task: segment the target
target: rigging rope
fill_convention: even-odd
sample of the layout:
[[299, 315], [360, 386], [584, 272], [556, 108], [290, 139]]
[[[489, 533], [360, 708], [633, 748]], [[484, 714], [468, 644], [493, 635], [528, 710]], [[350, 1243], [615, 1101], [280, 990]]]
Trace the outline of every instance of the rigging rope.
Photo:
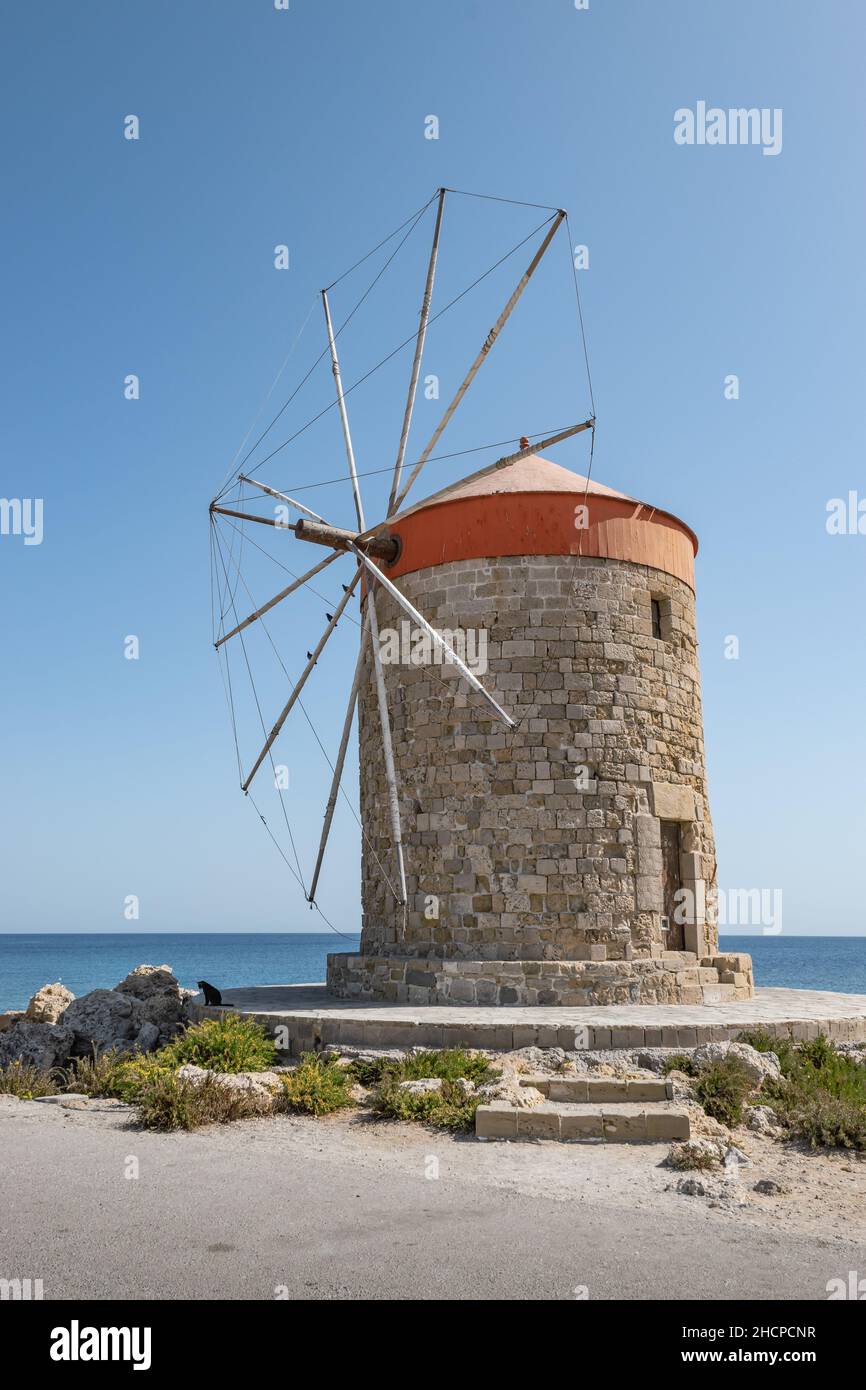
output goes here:
[[[522, 438], [535, 439], [558, 433], [568, 426], [534, 432], [524, 432], [518, 436], [443, 454], [432, 456], [426, 460], [426, 464], [442, 461], [446, 461], [509, 445], [519, 444]], [[346, 474], [319, 482], [304, 484], [286, 484], [284, 490], [290, 487], [294, 493], [305, 490], [310, 490], [346, 481], [351, 481], [351, 474]], [[390, 464], [382, 468], [367, 470], [355, 473], [357, 478], [374, 476], [386, 473], [393, 473], [394, 465]], [[238, 502], [245, 505], [257, 501], [261, 501], [261, 495], [257, 493], [253, 495], [239, 497]]]
[[[428, 320], [428, 328], [446, 313], [519, 250], [554, 219], [548, 217], [446, 305]], [[304, 433], [339, 404], [340, 398], [336, 396], [330, 403], [310, 419], [293, 434], [247, 471], [248, 476], [257, 471], [267, 462]], [[351, 385], [343, 390], [343, 399], [364, 383], [417, 338], [417, 329]], [[244, 465], [256, 447], [245, 457]]]
[[[347, 327], [404, 245], [415, 228], [429, 205], [429, 202], [414, 218], [409, 229], [369, 285], [334, 335], [336, 341]], [[301, 381], [241, 461], [240, 467], [243, 468], [267, 435], [312, 375], [315, 370], [330, 350], [327, 344], [317, 357]], [[260, 464], [249, 471], [256, 471]]]
[[[375, 849], [362, 823], [342, 785], [342, 777], [338, 785], [338, 789], [349, 808], [361, 831], [362, 836], [383, 877], [386, 884], [394, 896], [398, 896], [396, 890]], [[323, 743], [302, 699], [299, 696], [297, 701], [327, 763], [333, 775], [335, 768], [326, 751]], [[259, 618], [259, 622], [264, 630], [276, 658], [290, 685], [294, 685], [268, 627], [263, 618]], [[258, 606], [242, 574], [238, 570], [238, 580], [243, 586], [254, 609]], [[282, 796], [281, 803], [291, 839], [291, 832]], [[238, 752], [239, 778], [243, 781], [243, 775], [240, 757]], [[258, 700], [251, 672], [247, 663], [248, 670], [258, 706]], [[307, 894], [301, 877], [300, 882], [308, 901], [315, 903]], [[237, 732], [235, 721], [234, 726], [236, 749], [237, 747]], [[354, 618], [355, 626], [360, 626]], [[234, 721], [234, 711], [232, 705], [232, 715]], [[294, 840], [292, 839], [292, 846], [294, 851]], [[300, 863], [297, 869], [300, 873]], [[273, 767], [273, 756], [271, 760]]]
[[[247, 535], [245, 540], [271, 560], [294, 579], [299, 578], [296, 574], [269, 552]], [[340, 600], [330, 600], [313, 587], [307, 580], [301, 587], [306, 588], [324, 603], [332, 607]], [[356, 626], [360, 628], [360, 623], [350, 614], [346, 612], [345, 616]], [[221, 518], [234, 528], [239, 529], [229, 517]]]
[[[264, 721], [257, 690], [250, 665], [242, 630], [238, 635], [254, 699], [262, 728], [263, 735], [267, 741], [268, 734]], [[282, 796], [279, 801], [283, 809], [286, 825], [297, 867], [297, 876], [306, 897], [306, 891], [299, 859], [293, 835]], [[276, 788], [277, 784], [276, 767], [271, 749], [267, 749]], [[237, 624], [241, 622], [233, 599], [231, 604]], [[217, 535], [217, 547], [221, 562], [224, 566], [218, 532]]]
[[316, 303], [316, 297], [314, 296], [306, 317], [294, 339], [284, 360], [258, 409], [235, 454], [229, 469], [228, 475], [220, 491], [220, 496], [225, 491], [234, 476], [240, 455], [247, 441], [273, 392], [306, 328]]

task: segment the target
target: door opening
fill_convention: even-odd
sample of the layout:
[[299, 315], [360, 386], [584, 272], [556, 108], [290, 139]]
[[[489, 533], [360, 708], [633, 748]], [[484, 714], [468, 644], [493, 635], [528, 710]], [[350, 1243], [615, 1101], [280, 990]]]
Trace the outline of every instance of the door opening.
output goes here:
[[680, 822], [660, 820], [661, 836], [663, 907], [662, 925], [665, 950], [685, 950], [684, 923], [676, 920], [677, 910], [682, 914], [682, 907], [676, 896], [682, 886], [680, 871]]

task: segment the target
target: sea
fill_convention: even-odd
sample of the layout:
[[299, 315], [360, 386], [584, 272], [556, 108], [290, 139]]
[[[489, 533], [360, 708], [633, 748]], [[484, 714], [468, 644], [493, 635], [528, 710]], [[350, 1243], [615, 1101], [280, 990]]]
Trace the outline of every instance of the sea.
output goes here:
[[[33, 993], [45, 983], [60, 981], [77, 996], [96, 988], [113, 988], [138, 964], [169, 964], [182, 985], [193, 989], [201, 978], [222, 989], [260, 984], [324, 982], [327, 954], [334, 951], [351, 952], [358, 950], [359, 938], [322, 934], [187, 933], [149, 934], [0, 934], [0, 1010], [23, 1009]], [[752, 955], [758, 986], [799, 988], [866, 994], [866, 937], [771, 936], [723, 934], [719, 942], [722, 951], [746, 951]]]

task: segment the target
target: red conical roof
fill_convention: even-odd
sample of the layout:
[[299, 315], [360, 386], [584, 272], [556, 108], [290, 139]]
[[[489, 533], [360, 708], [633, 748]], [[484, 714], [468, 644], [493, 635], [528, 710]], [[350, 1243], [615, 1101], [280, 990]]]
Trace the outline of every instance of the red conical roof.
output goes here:
[[638, 500], [621, 492], [579, 474], [540, 456], [532, 454], [503, 466], [495, 464], [465, 478], [422, 500], [393, 519], [398, 520], [430, 505], [465, 498], [517, 493], [574, 493], [592, 496], [604, 496], [634, 502]]

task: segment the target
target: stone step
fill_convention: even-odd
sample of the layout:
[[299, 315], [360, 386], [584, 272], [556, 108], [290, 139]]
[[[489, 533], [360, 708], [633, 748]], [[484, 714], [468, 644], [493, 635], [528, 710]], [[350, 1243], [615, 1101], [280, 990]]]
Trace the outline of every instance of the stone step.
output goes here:
[[628, 1142], [686, 1140], [690, 1137], [689, 1113], [664, 1101], [647, 1110], [643, 1105], [626, 1103], [586, 1104], [548, 1101], [531, 1108], [520, 1109], [505, 1101], [495, 1101], [476, 1110], [476, 1137], [482, 1139], [548, 1139], [565, 1141]]
[[635, 1079], [586, 1076], [570, 1077], [544, 1076], [521, 1076], [520, 1085], [534, 1087], [543, 1093], [549, 1101], [582, 1103], [587, 1102], [663, 1102], [673, 1098], [673, 1083], [665, 1079]]

